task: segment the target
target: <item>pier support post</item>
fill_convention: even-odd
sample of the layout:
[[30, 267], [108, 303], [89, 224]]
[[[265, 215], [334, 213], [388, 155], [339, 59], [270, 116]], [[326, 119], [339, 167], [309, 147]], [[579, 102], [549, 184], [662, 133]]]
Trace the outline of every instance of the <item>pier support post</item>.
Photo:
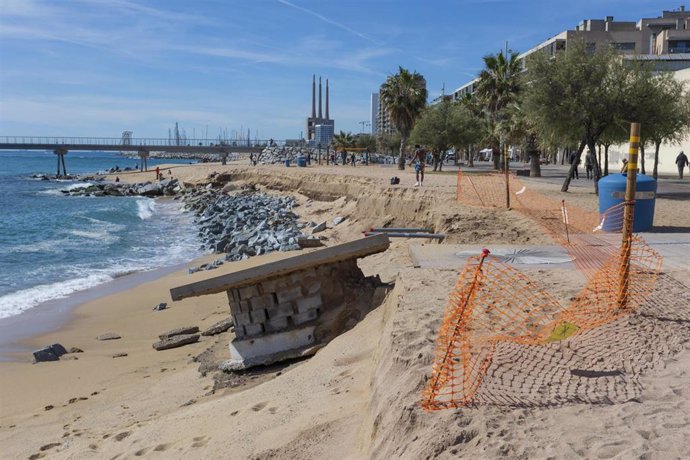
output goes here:
[[147, 160], [149, 156], [149, 152], [145, 150], [141, 150], [137, 153], [140, 159], [141, 167], [141, 171], [148, 171], [148, 167]]
[[69, 151], [65, 148], [59, 148], [55, 150], [54, 149], [54, 153], [57, 157], [57, 177], [61, 177], [61, 164], [62, 166], [62, 172], [64, 176], [67, 176], [66, 166], [64, 157]]

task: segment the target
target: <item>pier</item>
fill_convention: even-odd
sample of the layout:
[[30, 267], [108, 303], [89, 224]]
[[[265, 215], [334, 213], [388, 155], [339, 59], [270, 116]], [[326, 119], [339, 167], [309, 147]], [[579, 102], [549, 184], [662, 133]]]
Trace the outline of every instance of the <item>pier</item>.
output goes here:
[[224, 164], [230, 153], [260, 153], [266, 146], [278, 144], [273, 140], [254, 140], [220, 141], [216, 139], [187, 139], [184, 144], [180, 143], [171, 144], [170, 138], [139, 138], [63, 137], [9, 136], [0, 137], [0, 150], [34, 150], [53, 151], [57, 157], [58, 168], [57, 172], [58, 176], [67, 174], [64, 156], [70, 151], [105, 151], [136, 152], [141, 160], [142, 170], [146, 170], [147, 159], [151, 152], [161, 152], [187, 154], [212, 153], [218, 154]]

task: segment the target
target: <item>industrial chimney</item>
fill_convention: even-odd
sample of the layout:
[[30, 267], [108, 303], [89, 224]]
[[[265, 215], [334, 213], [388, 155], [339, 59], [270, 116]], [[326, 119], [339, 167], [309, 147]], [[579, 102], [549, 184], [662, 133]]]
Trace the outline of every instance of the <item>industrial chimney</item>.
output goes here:
[[311, 118], [315, 118], [316, 114], [315, 105], [315, 74], [313, 74], [312, 91], [312, 105]]
[[325, 116], [328, 121], [330, 119], [329, 114], [329, 83], [327, 78], [326, 80], [326, 91], [325, 110]]
[[318, 118], [321, 119], [322, 117], [322, 85], [321, 76], [319, 79], [319, 84], [318, 103]]

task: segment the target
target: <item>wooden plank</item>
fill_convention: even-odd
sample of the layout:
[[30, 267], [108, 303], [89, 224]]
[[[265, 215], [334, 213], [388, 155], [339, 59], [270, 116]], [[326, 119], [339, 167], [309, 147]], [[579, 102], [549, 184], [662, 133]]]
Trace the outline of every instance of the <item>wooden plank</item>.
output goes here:
[[255, 284], [269, 278], [283, 275], [329, 263], [361, 257], [385, 251], [390, 244], [387, 234], [380, 234], [303, 254], [217, 277], [177, 287], [170, 290], [171, 297], [175, 301], [190, 297], [219, 293], [234, 288]]

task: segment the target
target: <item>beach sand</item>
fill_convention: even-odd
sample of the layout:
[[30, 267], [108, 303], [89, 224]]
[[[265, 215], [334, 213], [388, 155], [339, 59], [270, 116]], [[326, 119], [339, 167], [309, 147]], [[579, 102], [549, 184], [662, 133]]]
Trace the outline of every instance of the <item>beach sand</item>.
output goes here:
[[[660, 281], [659, 301], [644, 307], [639, 315], [617, 321], [576, 338], [577, 359], [586, 364], [603, 358], [604, 364], [628, 369], [630, 378], [589, 381], [571, 389], [563, 372], [569, 365], [552, 357], [561, 352], [558, 344], [524, 354], [508, 347], [501, 349], [474, 407], [426, 413], [419, 408], [420, 394], [431, 369], [436, 333], [458, 271], [413, 268], [407, 248], [419, 240], [395, 240], [388, 251], [359, 260], [365, 275], [379, 274], [384, 282], [396, 284], [384, 301], [351, 330], [338, 337], [311, 358], [245, 373], [218, 387], [213, 372], [198, 372], [204, 356], [222, 356], [234, 334], [227, 332], [184, 347], [157, 352], [151, 346], [159, 334], [178, 326], [206, 327], [228, 316], [227, 298], [220, 294], [170, 302], [169, 288], [292, 254], [273, 254], [224, 265], [217, 270], [189, 275], [184, 269], [78, 306], [61, 329], [22, 341], [32, 349], [56, 342], [85, 351], [64, 356], [59, 362], [31, 364], [29, 353], [13, 355], [17, 362], [0, 362], [0, 441], [2, 458], [131, 458], [142, 456], [169, 458], [414, 458], [465, 456], [469, 458], [687, 458], [690, 454], [690, 341], [690, 299], [677, 278], [690, 270], [678, 271]], [[448, 242], [489, 246], [493, 244], [540, 245], [554, 244], [534, 222], [512, 210], [463, 208], [454, 203], [456, 178], [453, 173], [429, 175], [423, 188], [412, 188], [412, 172], [380, 167], [321, 167], [301, 168], [206, 164], [170, 167], [174, 176], [188, 183], [203, 183], [211, 172], [228, 173], [236, 186], [256, 184], [259, 188], [298, 196], [297, 213], [306, 220], [321, 221], [344, 215], [347, 221], [323, 233], [328, 245], [357, 238], [371, 225], [428, 225], [449, 234]], [[554, 270], [528, 272], [563, 303], [580, 291], [585, 279], [575, 271]], [[690, 218], [683, 200], [659, 199], [656, 223], [688, 233]], [[546, 364], [551, 371], [548, 398], [517, 382], [526, 381], [535, 367]], [[566, 196], [585, 208], [595, 206], [596, 198], [589, 189], [576, 188]], [[150, 173], [120, 174], [120, 181], [139, 182]], [[95, 337], [111, 331], [123, 336], [120, 340], [98, 341]], [[496, 400], [495, 394], [510, 394], [518, 405]], [[403, 178], [400, 188], [387, 185], [392, 174]], [[557, 195], [560, 185], [541, 184], [542, 189]], [[152, 311], [160, 301], [170, 304], [167, 310]]]

